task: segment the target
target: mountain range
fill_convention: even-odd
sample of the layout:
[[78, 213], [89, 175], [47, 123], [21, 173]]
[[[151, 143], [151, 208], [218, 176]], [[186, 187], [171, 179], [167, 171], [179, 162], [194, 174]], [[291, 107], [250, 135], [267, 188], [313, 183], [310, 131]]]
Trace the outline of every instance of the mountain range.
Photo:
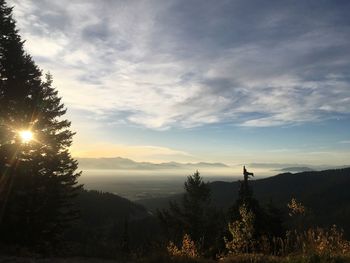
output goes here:
[[[212, 168], [235, 168], [243, 166], [244, 164], [235, 165], [231, 166], [223, 163], [217, 162], [212, 163], [210, 162], [183, 163], [177, 162], [165, 162], [161, 163], [147, 162], [139, 162], [126, 158], [119, 157], [105, 158], [85, 158], [77, 157], [76, 159], [79, 164], [79, 168], [85, 170], [159, 170], [177, 170], [186, 169], [197, 170]], [[316, 171], [331, 169], [337, 169], [349, 167], [349, 165], [338, 166], [324, 165], [290, 164], [292, 163], [251, 163], [246, 165], [252, 169], [256, 168], [257, 169], [261, 168], [264, 169], [277, 172], [293, 172]]]
[[118, 157], [112, 158], [76, 158], [79, 164], [79, 169], [107, 169], [130, 170], [146, 170], [169, 169], [185, 169], [189, 168], [193, 169], [210, 168], [228, 168], [229, 166], [225, 164], [221, 163], [209, 163], [205, 162], [191, 163], [165, 162], [163, 163], [141, 162], [137, 162], [130, 159]]

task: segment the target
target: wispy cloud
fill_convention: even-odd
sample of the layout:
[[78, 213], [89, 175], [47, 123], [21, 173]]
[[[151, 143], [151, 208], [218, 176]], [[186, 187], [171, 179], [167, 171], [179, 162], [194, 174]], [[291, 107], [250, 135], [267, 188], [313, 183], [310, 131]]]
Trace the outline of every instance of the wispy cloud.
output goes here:
[[350, 80], [348, 74], [350, 67], [350, 22], [348, 14], [349, 3], [334, 1], [319, 3], [304, 2], [284, 4], [274, 1], [268, 1], [262, 6], [260, 1], [234, 1], [230, 2], [200, 1], [87, 1], [11, 0], [15, 7], [15, 17], [26, 41], [26, 47], [41, 67], [52, 72], [57, 86], [66, 103], [70, 108], [88, 111], [112, 122], [115, 115], [124, 122], [154, 129], [167, 129], [173, 127], [188, 128], [212, 123], [229, 122], [240, 126], [258, 127], [290, 125], [336, 118], [350, 114]]

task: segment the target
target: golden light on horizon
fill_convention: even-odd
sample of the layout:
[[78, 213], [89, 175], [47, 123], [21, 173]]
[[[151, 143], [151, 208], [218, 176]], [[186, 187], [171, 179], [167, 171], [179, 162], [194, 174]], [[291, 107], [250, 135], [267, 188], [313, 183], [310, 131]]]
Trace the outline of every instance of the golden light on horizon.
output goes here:
[[20, 137], [23, 143], [29, 143], [32, 139], [33, 141], [33, 133], [29, 130], [23, 130], [19, 132]]

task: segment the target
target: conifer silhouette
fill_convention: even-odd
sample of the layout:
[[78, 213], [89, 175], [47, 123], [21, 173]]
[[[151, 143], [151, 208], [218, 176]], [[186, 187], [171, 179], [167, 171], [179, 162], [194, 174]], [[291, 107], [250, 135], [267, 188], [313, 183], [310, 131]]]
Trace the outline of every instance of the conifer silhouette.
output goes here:
[[[52, 78], [49, 73], [43, 81], [41, 71], [36, 65], [30, 55], [25, 52], [21, 38], [16, 28], [16, 24], [12, 16], [12, 8], [8, 7], [4, 0], [0, 0], [0, 137], [0, 242], [21, 244], [27, 246], [35, 246], [39, 244], [55, 244], [68, 222], [77, 216], [77, 211], [73, 208], [72, 199], [82, 186], [77, 185], [77, 179], [80, 174], [76, 172], [77, 163], [71, 156], [68, 150], [71, 144], [74, 133], [69, 130], [70, 122], [61, 117], [67, 112], [57, 92], [52, 86]], [[30, 130], [34, 138], [31, 142], [23, 143], [19, 136], [19, 130]]]
[[216, 241], [217, 236], [222, 225], [221, 219], [222, 218], [218, 211], [212, 206], [210, 200], [211, 196], [208, 184], [204, 182], [198, 171], [197, 171], [192, 175], [188, 176], [184, 186], [185, 192], [180, 206], [177, 202], [170, 202], [170, 208], [159, 212], [158, 215], [168, 233], [169, 238], [176, 241], [179, 243], [185, 234], [189, 235], [199, 249], [208, 249], [209, 246], [213, 246]]

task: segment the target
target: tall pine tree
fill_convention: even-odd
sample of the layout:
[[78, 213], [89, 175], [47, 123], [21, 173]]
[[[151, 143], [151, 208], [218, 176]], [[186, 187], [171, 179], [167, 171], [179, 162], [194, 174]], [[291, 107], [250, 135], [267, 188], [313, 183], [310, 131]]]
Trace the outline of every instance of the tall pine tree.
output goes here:
[[[41, 71], [35, 64], [31, 56], [24, 51], [23, 44], [12, 15], [12, 9], [7, 6], [4, 0], [0, 0], [0, 242], [30, 246], [42, 244], [52, 244], [57, 241], [65, 227], [77, 214], [73, 207], [73, 198], [78, 192], [81, 187], [77, 183], [77, 179], [80, 174], [76, 172], [77, 162], [70, 156], [69, 149], [74, 133], [70, 131], [70, 122], [62, 118], [66, 110], [52, 85], [52, 79], [49, 74], [44, 81]], [[20, 130], [29, 130], [33, 135], [34, 139], [28, 143], [21, 140]]]
[[184, 235], [188, 234], [193, 241], [195, 242], [198, 249], [207, 254], [213, 252], [218, 246], [217, 241], [219, 237], [222, 241], [220, 230], [223, 225], [221, 213], [211, 204], [211, 193], [209, 184], [204, 182], [198, 171], [197, 171], [192, 175], [188, 176], [184, 186], [185, 193], [180, 204], [176, 202], [170, 202], [169, 208], [158, 212], [158, 216], [167, 233], [169, 239], [178, 243], [182, 240]]

